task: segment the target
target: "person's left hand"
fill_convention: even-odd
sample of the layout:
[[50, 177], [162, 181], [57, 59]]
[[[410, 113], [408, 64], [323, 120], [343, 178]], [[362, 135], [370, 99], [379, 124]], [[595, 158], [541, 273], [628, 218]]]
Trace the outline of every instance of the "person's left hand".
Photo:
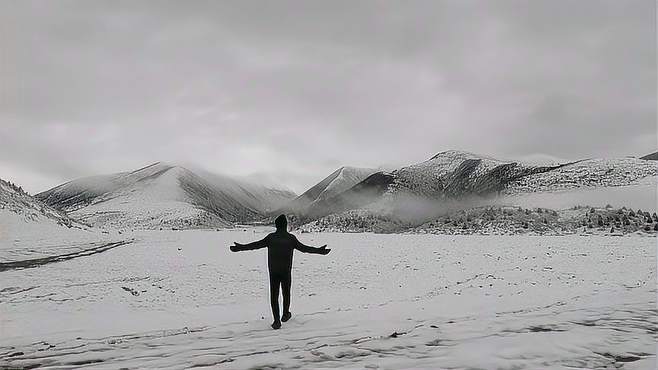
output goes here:
[[242, 245], [242, 244], [235, 242], [234, 241], [234, 245], [230, 246], [230, 250], [233, 252], [239, 252], [238, 247], [241, 247]]
[[327, 245], [322, 245], [324, 246], [320, 247], [320, 254], [325, 255], [330, 254], [328, 253], [332, 250], [330, 249], [326, 249]]

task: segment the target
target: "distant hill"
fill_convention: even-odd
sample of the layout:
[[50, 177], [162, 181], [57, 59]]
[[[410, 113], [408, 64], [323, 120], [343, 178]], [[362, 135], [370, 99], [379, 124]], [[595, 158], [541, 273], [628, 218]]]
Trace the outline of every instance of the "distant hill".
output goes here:
[[426, 207], [431, 208], [435, 207], [427, 200], [442, 201], [448, 198], [453, 199], [476, 196], [485, 196], [502, 191], [509, 182], [526, 175], [549, 170], [559, 166], [549, 167], [535, 166], [503, 161], [462, 151], [444, 151], [426, 161], [389, 172], [376, 172], [360, 183], [342, 193], [317, 203], [307, 211], [306, 218], [313, 219], [329, 214], [358, 208], [375, 203], [375, 207], [380, 208], [388, 212], [399, 212], [405, 210], [422, 213], [433, 211], [430, 209], [419, 209]]
[[649, 154], [642, 157], [639, 159], [648, 160], [658, 160], [658, 152], [654, 152], [654, 153]]
[[502, 160], [466, 152], [452, 150], [439, 153], [426, 161], [389, 172], [376, 172], [346, 191], [312, 204], [302, 217], [302, 223], [328, 215], [366, 207], [380, 214], [388, 214], [402, 218], [424, 218], [445, 210], [458, 202], [461, 208], [466, 204], [493, 197], [524, 193], [558, 191], [568, 189], [591, 188], [630, 185], [644, 178], [658, 175], [657, 163], [632, 158], [614, 159], [591, 159], [555, 165], [539, 165], [517, 161]]
[[66, 260], [101, 252], [122, 245], [128, 244], [132, 241], [123, 237], [118, 233], [112, 233], [95, 229], [72, 219], [63, 212], [55, 209], [23, 191], [20, 187], [0, 179], [0, 271], [11, 269], [39, 266], [48, 263]]
[[0, 179], [0, 217], [4, 222], [1, 223], [5, 226], [26, 223], [38, 223], [68, 227], [78, 226], [83, 227], [71, 219], [66, 214], [47, 205], [23, 191], [21, 187], [15, 185], [7, 181]]
[[285, 205], [285, 209], [296, 213], [303, 213], [314, 204], [333, 197], [349, 189], [377, 171], [376, 169], [351, 167], [341, 167], [305, 192], [301, 195]]
[[165, 163], [158, 163], [130, 172], [83, 178], [66, 183], [36, 195], [39, 200], [77, 220], [96, 226], [124, 228], [203, 228], [230, 227], [237, 223], [268, 222], [279, 212], [291, 213], [295, 226], [327, 216], [354, 210], [363, 210], [388, 220], [400, 220], [407, 223], [423, 222], [443, 213], [481, 205], [494, 199], [524, 197], [527, 207], [530, 195], [554, 199], [557, 191], [579, 197], [573, 192], [585, 189], [611, 189], [658, 180], [658, 162], [634, 158], [587, 159], [566, 163], [540, 163], [499, 159], [462, 151], [449, 150], [441, 152], [422, 162], [387, 171], [365, 168], [341, 167], [299, 196], [271, 184], [265, 185]]
[[36, 195], [39, 199], [56, 208], [69, 213], [71, 217], [84, 221], [96, 226], [155, 229], [160, 228], [188, 228], [231, 227], [233, 223], [255, 221], [265, 217], [268, 213], [293, 199], [296, 195], [289, 191], [270, 188], [202, 171], [191, 171], [183, 167], [159, 162], [131, 172], [83, 178], [66, 183]]

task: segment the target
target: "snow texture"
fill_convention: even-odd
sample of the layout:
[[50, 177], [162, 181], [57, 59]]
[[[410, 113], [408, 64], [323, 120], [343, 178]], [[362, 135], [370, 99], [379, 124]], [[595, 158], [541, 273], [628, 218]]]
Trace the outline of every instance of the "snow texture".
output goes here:
[[447, 236], [443, 235], [305, 234], [298, 236], [304, 244], [328, 244], [333, 252], [327, 256], [296, 254], [293, 276], [292, 320], [279, 331], [271, 330], [264, 251], [230, 253], [227, 246], [234, 241], [245, 242], [263, 237], [267, 229], [212, 231], [142, 231], [130, 235], [136, 242], [97, 254], [33, 268], [0, 271], [0, 367], [89, 368], [107, 369], [126, 368], [179, 369], [197, 367], [241, 369], [254, 368], [453, 368], [558, 369], [591, 368], [655, 369], [657, 332], [655, 239], [632, 237]]
[[202, 171], [193, 172], [183, 167], [160, 163], [157, 163], [132, 172], [105, 176], [97, 176], [72, 181], [37, 195], [43, 201], [68, 212], [74, 218], [99, 227], [125, 229], [166, 229], [231, 227], [233, 223], [258, 220], [294, 197], [294, 193], [283, 190], [269, 188], [244, 181], [238, 181], [231, 178]]
[[66, 214], [54, 209], [5, 181], [0, 180], [0, 271], [12, 265], [37, 264], [53, 258], [67, 258], [81, 254], [90, 253], [95, 250], [102, 250], [106, 245], [124, 240], [115, 232], [103, 232], [88, 227], [69, 218]]

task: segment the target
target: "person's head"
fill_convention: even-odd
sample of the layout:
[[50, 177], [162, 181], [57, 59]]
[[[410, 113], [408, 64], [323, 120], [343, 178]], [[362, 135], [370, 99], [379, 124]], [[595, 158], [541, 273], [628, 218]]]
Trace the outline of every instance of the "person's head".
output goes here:
[[285, 215], [284, 214], [280, 214], [275, 220], [275, 225], [277, 230], [280, 231], [287, 231], [287, 219]]

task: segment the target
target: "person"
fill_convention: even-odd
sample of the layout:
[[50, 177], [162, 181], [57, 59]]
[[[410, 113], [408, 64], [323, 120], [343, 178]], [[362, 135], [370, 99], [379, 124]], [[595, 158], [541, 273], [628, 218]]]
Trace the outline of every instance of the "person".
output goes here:
[[[275, 219], [276, 231], [269, 234], [261, 240], [247, 244], [241, 244], [236, 242], [229, 248], [233, 252], [252, 250], [268, 247], [268, 264], [270, 288], [270, 297], [271, 305], [274, 321], [271, 325], [273, 329], [279, 329], [281, 326], [281, 321], [286, 322], [291, 318], [290, 305], [291, 275], [294, 249], [296, 249], [304, 253], [327, 255], [332, 249], [326, 249], [327, 245], [320, 247], [313, 247], [305, 245], [298, 241], [296, 237], [287, 231], [287, 220], [286, 216], [282, 214]], [[279, 306], [279, 290], [281, 286], [283, 298], [283, 315], [280, 317]]]

